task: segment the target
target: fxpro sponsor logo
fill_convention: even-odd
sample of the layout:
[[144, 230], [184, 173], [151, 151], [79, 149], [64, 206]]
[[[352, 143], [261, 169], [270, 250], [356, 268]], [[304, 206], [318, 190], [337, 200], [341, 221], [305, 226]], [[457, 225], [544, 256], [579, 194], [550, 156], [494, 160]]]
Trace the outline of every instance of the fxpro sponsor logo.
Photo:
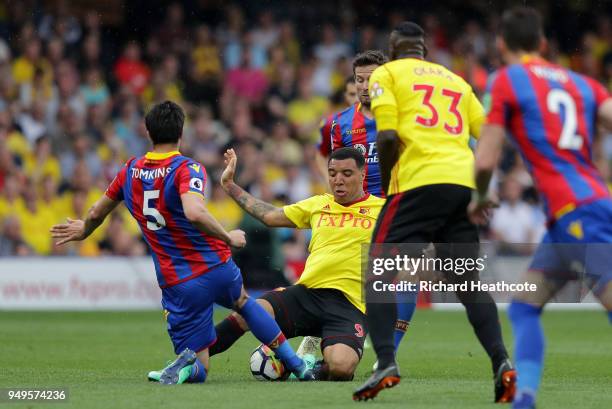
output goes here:
[[[319, 220], [317, 222], [316, 227], [352, 228], [360, 228], [368, 230], [372, 229], [374, 225], [374, 222], [371, 217], [364, 217], [356, 216], [350, 213], [332, 214], [323, 211], [319, 216]], [[361, 213], [359, 214], [367, 214], [367, 212]]]

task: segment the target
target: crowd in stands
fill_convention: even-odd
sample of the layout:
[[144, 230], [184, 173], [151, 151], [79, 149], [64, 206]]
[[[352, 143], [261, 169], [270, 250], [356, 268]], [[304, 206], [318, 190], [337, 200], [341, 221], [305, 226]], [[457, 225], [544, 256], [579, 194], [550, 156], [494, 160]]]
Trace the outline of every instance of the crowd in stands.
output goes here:
[[[298, 272], [307, 254], [308, 232], [285, 230], [269, 231], [245, 214], [217, 185], [222, 167], [222, 153], [228, 146], [236, 147], [239, 160], [238, 183], [259, 198], [279, 204], [297, 201], [325, 191], [326, 183], [318, 175], [314, 161], [321, 119], [343, 106], [342, 92], [346, 78], [352, 75], [351, 59], [359, 50], [386, 49], [388, 28], [410, 16], [391, 10], [377, 24], [360, 23], [355, 14], [342, 13], [337, 22], [320, 20], [306, 32], [303, 19], [287, 19], [276, 9], [249, 11], [236, 4], [216, 2], [215, 19], [196, 17], [185, 2], [166, 3], [158, 21], [147, 23], [148, 31], [133, 35], [113, 35], [118, 27], [107, 24], [96, 8], [72, 10], [68, 1], [48, 2], [34, 12], [27, 8], [38, 2], [23, 1], [0, 5], [0, 256], [53, 255], [99, 256], [104, 255], [142, 256], [148, 252], [137, 227], [124, 208], [114, 213], [88, 241], [56, 248], [48, 235], [49, 226], [69, 218], [82, 218], [129, 157], [143, 155], [150, 147], [142, 117], [153, 104], [170, 98], [183, 106], [188, 115], [180, 150], [205, 165], [210, 179], [207, 185], [208, 209], [228, 228], [245, 228], [251, 244], [235, 255], [263, 278], [270, 271]], [[488, 75], [501, 64], [495, 49], [496, 15], [455, 22], [453, 32], [436, 13], [422, 13], [415, 17], [428, 33], [429, 59], [447, 66], [468, 80], [480, 96], [485, 91]], [[538, 242], [544, 221], [532, 183], [519, 157], [509, 144], [497, 179], [502, 204], [485, 235], [503, 243]], [[593, 76], [612, 87], [612, 18], [604, 15], [580, 35], [578, 47], [564, 50], [554, 36], [549, 39], [547, 58]], [[605, 144], [608, 159], [612, 158], [612, 140]], [[120, 25], [124, 34], [131, 23], [127, 18]], [[515, 253], [511, 245], [504, 245], [504, 251]]]

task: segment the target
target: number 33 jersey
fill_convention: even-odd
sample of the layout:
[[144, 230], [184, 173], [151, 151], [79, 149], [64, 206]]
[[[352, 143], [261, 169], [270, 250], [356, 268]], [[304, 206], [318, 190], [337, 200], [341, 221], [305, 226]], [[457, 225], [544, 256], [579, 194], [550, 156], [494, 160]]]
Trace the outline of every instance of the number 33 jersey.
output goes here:
[[484, 118], [484, 109], [474, 94], [471, 87], [462, 78], [440, 65], [415, 58], [404, 58], [389, 62], [377, 68], [373, 73], [369, 81], [369, 92], [378, 132], [386, 130], [396, 130], [400, 140], [400, 157], [392, 170], [388, 193], [392, 194], [405, 191], [426, 185], [446, 183], [474, 187], [473, 172], [474, 155], [469, 145], [470, 134], [477, 137]]
[[207, 173], [202, 165], [187, 157], [181, 155], [178, 151], [163, 154], [150, 152], [143, 157], [130, 159], [117, 175], [106, 191], [106, 195], [112, 200], [123, 201], [132, 215], [136, 219], [146, 241], [151, 250], [159, 285], [163, 288], [172, 286], [196, 277], [227, 261], [231, 255], [229, 247], [225, 242], [201, 232], [192, 225], [185, 215], [180, 195], [187, 193], [203, 196]]
[[592, 160], [592, 148], [598, 108], [609, 95], [602, 85], [591, 79], [536, 57], [501, 69], [490, 80], [484, 100], [488, 112], [486, 122], [504, 127], [509, 130], [515, 143], [534, 179], [542, 198], [549, 220], [555, 220], [580, 205], [609, 196], [607, 187]]

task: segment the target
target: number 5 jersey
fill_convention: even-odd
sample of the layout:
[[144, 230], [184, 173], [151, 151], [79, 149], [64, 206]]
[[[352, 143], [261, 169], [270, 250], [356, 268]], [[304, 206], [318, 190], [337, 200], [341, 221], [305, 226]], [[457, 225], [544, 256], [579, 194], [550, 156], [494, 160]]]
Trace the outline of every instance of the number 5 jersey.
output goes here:
[[185, 215], [180, 195], [187, 193], [203, 196], [207, 178], [204, 167], [192, 159], [182, 155], [177, 151], [162, 154], [151, 152], [140, 158], [131, 158], [119, 172], [106, 191], [106, 195], [112, 200], [123, 201], [130, 212], [137, 222], [152, 253], [158, 281], [161, 288], [169, 287], [196, 277], [227, 261], [231, 255], [230, 247], [219, 239], [209, 236], [195, 228]]

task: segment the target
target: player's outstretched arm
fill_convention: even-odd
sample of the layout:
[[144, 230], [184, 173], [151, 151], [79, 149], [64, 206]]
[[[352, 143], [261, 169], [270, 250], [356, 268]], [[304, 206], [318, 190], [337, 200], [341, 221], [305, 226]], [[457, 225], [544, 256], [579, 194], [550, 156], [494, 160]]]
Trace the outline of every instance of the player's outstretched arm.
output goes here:
[[234, 177], [237, 161], [237, 157], [233, 149], [228, 149], [225, 154], [225, 168], [221, 178], [221, 184], [225, 192], [235, 201], [248, 213], [270, 227], [297, 227], [285, 214], [282, 208], [278, 208], [271, 204], [255, 198], [239, 186], [234, 181]]
[[181, 200], [186, 218], [199, 230], [211, 236], [221, 240], [233, 247], [240, 248], [246, 246], [246, 240], [244, 231], [240, 230], [234, 230], [227, 232], [223, 227], [208, 211], [205, 205], [203, 197], [201, 195], [188, 192], [181, 194]]
[[83, 240], [93, 233], [98, 226], [101, 225], [107, 216], [119, 203], [119, 201], [115, 201], [104, 195], [89, 209], [86, 220], [75, 220], [68, 218], [67, 223], [55, 225], [51, 228], [51, 234], [54, 239], [59, 239], [55, 245], [61, 245], [71, 241], [79, 241]]

